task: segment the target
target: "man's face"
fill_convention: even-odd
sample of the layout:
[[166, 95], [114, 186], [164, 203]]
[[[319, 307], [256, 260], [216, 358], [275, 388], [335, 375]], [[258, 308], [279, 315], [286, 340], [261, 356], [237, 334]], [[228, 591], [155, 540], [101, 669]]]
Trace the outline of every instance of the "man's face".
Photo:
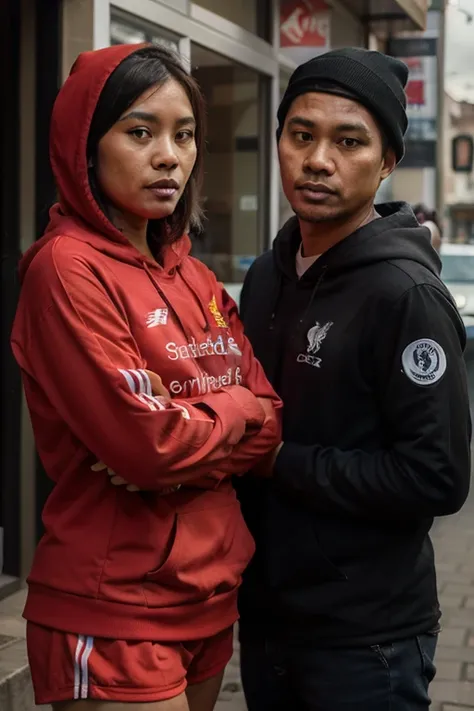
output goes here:
[[279, 159], [284, 192], [294, 211], [301, 220], [314, 223], [325, 221], [340, 221], [351, 217], [371, 205], [382, 180], [390, 175], [397, 162], [392, 148], [384, 153], [381, 134], [377, 124], [370, 112], [357, 102], [335, 95], [320, 93], [307, 93], [295, 98], [287, 115], [279, 145]]

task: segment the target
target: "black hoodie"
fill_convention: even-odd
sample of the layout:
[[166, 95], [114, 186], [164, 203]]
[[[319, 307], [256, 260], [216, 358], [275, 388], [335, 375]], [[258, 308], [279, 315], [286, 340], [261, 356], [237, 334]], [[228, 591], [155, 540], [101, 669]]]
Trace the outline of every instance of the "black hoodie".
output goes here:
[[239, 495], [246, 520], [257, 541], [257, 553], [245, 575], [240, 600], [242, 635], [264, 627], [268, 634], [295, 635], [321, 645], [355, 645], [384, 643], [428, 631], [438, 625], [439, 613], [432, 545], [428, 536], [434, 517], [455, 513], [467, 498], [470, 476], [470, 417], [463, 354], [465, 335], [462, 319], [439, 277], [440, 261], [430, 244], [428, 230], [419, 226], [408, 204], [391, 204], [376, 207], [382, 217], [364, 226], [322, 255], [298, 281], [294, 259], [301, 240], [297, 219], [293, 217], [280, 232], [271, 251], [256, 260], [249, 271], [242, 293], [241, 310], [246, 332], [267, 375], [284, 401], [283, 445], [271, 481], [244, 476], [239, 483]]

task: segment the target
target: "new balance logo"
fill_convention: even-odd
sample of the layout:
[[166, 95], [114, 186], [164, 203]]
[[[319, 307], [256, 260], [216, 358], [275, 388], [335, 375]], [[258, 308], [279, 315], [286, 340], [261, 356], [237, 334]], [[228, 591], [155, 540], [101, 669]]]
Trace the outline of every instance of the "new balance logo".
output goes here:
[[168, 308], [159, 308], [154, 311], [150, 312], [147, 316], [146, 324], [148, 328], [153, 328], [159, 326], [166, 325], [168, 317]]

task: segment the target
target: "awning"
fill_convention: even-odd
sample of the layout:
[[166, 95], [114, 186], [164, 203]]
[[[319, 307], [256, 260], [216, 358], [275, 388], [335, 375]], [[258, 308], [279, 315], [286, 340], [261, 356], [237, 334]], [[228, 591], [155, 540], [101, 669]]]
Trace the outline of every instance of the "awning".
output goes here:
[[342, 0], [341, 4], [365, 21], [375, 22], [380, 21], [390, 21], [409, 20], [412, 29], [425, 29], [428, 5], [428, 0]]
[[[396, 5], [404, 12], [406, 16], [410, 18], [419, 29], [425, 29], [427, 16], [428, 4], [427, 0], [394, 0], [392, 4]], [[386, 3], [373, 2], [370, 4], [379, 6]]]

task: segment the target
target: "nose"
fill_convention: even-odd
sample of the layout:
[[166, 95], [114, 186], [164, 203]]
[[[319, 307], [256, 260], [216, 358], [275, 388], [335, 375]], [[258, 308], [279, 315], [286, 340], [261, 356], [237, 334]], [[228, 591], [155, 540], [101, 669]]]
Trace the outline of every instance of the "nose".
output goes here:
[[325, 173], [323, 174], [332, 175], [335, 170], [335, 163], [332, 154], [330, 142], [316, 140], [310, 143], [310, 149], [305, 159], [304, 166], [305, 171], [314, 174]]
[[157, 170], [161, 169], [170, 170], [176, 168], [178, 165], [178, 159], [175, 141], [169, 136], [162, 136], [156, 143], [154, 152], [152, 158], [152, 162], [153, 168]]

